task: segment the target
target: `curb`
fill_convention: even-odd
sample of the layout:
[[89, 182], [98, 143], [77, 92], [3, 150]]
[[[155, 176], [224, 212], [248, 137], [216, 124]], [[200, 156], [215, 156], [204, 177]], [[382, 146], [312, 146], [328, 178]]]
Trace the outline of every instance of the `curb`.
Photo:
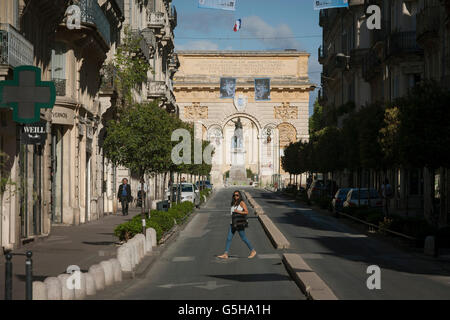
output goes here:
[[290, 243], [267, 215], [258, 215], [258, 218], [262, 225], [265, 231], [275, 248], [279, 250], [283, 249], [287, 249], [290, 247]]
[[339, 300], [333, 292], [325, 283], [309, 266], [302, 258], [299, 254], [293, 254], [285, 253], [282, 260], [286, 268], [294, 280], [308, 299], [313, 300]]
[[248, 201], [253, 208], [262, 226], [272, 243], [275, 248], [280, 250], [283, 249], [287, 249], [290, 247], [290, 243], [277, 227], [275, 225], [270, 218], [266, 215], [261, 207], [253, 198], [249, 193], [243, 190], [243, 192], [247, 198]]

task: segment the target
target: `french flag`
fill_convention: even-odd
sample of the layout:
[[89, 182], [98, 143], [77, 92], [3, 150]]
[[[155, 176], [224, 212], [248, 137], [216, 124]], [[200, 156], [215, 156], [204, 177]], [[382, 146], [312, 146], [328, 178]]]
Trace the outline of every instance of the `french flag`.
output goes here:
[[242, 23], [241, 19], [237, 19], [239, 20], [236, 20], [234, 27], [234, 32], [236, 32], [240, 30]]

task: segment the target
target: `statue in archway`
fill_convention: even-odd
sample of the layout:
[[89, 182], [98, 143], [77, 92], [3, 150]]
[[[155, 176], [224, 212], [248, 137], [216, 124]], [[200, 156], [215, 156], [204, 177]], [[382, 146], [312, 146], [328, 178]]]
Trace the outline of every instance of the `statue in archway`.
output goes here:
[[235, 128], [233, 136], [233, 148], [242, 148], [243, 146], [243, 126], [239, 116], [237, 121], [230, 120], [235, 124]]

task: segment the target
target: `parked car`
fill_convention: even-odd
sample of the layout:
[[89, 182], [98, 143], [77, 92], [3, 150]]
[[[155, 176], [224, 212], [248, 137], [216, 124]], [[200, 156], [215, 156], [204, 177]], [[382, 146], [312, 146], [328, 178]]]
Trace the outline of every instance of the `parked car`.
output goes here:
[[210, 182], [209, 180], [204, 180], [206, 181], [197, 181], [196, 183], [196, 187], [198, 188], [203, 187], [207, 189], [212, 189], [213, 187], [213, 186]]
[[[183, 202], [187, 201], [193, 203], [197, 208], [200, 204], [200, 192], [196, 185], [195, 185], [191, 183], [181, 183], [181, 202]], [[169, 189], [166, 189], [166, 197], [170, 202], [171, 193]], [[173, 184], [175, 185], [172, 185], [174, 195], [176, 196], [176, 191], [178, 187], [178, 184]]]
[[[369, 201], [369, 190], [366, 188], [352, 188], [348, 193], [346, 199], [343, 204], [343, 208], [351, 207], [366, 206], [374, 208], [378, 208], [382, 209], [383, 205], [382, 199], [377, 190], [370, 187], [370, 204]], [[359, 202], [358, 200], [359, 197]]]
[[342, 210], [344, 201], [347, 199], [347, 195], [351, 188], [340, 188], [342, 189], [338, 189], [332, 200], [332, 208], [335, 213]]
[[314, 180], [310, 186], [310, 187], [307, 192], [308, 198], [309, 200], [320, 197], [321, 195], [325, 195], [325, 189], [324, 184], [322, 180]]

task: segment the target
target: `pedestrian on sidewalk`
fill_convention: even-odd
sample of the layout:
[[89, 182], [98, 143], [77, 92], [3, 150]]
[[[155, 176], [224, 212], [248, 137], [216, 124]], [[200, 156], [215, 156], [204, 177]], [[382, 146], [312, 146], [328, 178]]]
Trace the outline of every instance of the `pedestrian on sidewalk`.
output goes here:
[[122, 184], [119, 186], [118, 193], [118, 199], [120, 199], [122, 206], [122, 212], [123, 216], [128, 215], [128, 210], [129, 204], [132, 200], [131, 193], [131, 188], [129, 184], [128, 185], [128, 180], [129, 179], [125, 178], [122, 180]]
[[235, 191], [232, 198], [231, 205], [231, 212], [232, 220], [229, 229], [226, 244], [225, 253], [217, 257], [224, 259], [228, 259], [228, 254], [231, 244], [234, 235], [237, 230], [243, 242], [247, 245], [251, 252], [248, 258], [255, 258], [256, 252], [247, 238], [245, 232], [245, 227], [233, 227], [233, 214], [248, 215], [248, 209], [241, 195], [240, 191]]

